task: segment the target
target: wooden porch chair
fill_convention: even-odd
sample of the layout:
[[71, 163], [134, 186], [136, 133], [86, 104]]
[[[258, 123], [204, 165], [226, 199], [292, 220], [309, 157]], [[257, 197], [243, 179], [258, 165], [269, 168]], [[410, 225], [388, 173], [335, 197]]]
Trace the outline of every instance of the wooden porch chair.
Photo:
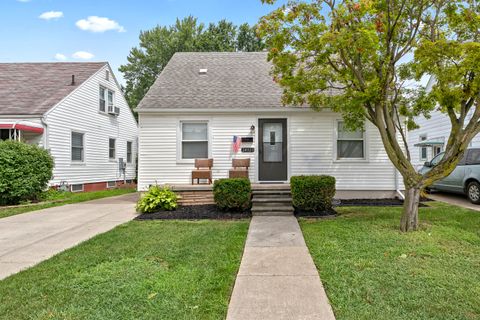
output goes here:
[[200, 184], [199, 180], [202, 179], [207, 179], [209, 184], [213, 183], [212, 182], [212, 175], [213, 159], [195, 159], [195, 168], [192, 172], [192, 185], [194, 184], [194, 180], [197, 179], [197, 184]]
[[232, 162], [232, 169], [229, 170], [229, 178], [249, 178], [249, 177], [250, 158], [246, 159], [233, 159]]

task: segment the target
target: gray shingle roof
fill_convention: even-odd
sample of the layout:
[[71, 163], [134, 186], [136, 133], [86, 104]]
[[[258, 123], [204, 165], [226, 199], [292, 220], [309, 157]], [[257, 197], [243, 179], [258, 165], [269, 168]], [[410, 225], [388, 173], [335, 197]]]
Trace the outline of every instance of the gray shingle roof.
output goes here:
[[[42, 115], [59, 102], [101, 68], [108, 63], [104, 62], [72, 63], [59, 62], [57, 63], [0, 63], [0, 115]], [[75, 75], [75, 85], [71, 85], [72, 75]]]
[[[277, 108], [282, 107], [281, 99], [283, 90], [278, 84], [274, 82], [271, 73], [271, 63], [267, 62], [267, 52], [246, 52], [224, 53], [211, 52], [207, 53], [192, 53], [176, 53], [171, 59], [139, 105], [139, 111], [155, 108], [172, 109], [218, 109], [239, 108], [246, 109], [269, 108]], [[207, 69], [207, 74], [200, 74], [199, 69]]]

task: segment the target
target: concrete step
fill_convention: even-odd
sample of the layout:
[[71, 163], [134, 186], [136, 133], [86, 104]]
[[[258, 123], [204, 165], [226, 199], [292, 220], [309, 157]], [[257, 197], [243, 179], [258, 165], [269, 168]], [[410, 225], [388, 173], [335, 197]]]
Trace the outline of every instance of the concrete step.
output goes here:
[[289, 212], [293, 212], [294, 210], [293, 206], [289, 205], [290, 206], [259, 206], [254, 204], [252, 207], [251, 211], [254, 212], [267, 212], [276, 211]]
[[252, 202], [255, 203], [274, 203], [272, 202], [279, 203], [290, 203], [292, 202], [292, 198], [288, 197], [279, 197], [273, 198], [255, 197], [255, 195], [252, 199]]
[[253, 212], [252, 210], [252, 215], [255, 216], [293, 216], [293, 210], [292, 212], [284, 211], [269, 211]]
[[259, 195], [263, 196], [278, 195], [283, 195], [288, 196], [292, 193], [291, 192], [290, 190], [253, 190], [252, 193], [254, 196]]

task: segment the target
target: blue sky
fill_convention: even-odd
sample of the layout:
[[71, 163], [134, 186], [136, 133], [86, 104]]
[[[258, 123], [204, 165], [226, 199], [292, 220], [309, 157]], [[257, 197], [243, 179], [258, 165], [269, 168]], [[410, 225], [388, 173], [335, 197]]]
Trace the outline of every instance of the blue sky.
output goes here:
[[262, 4], [260, 0], [90, 0], [74, 1], [70, 0], [0, 0], [0, 62], [90, 61], [109, 61], [118, 78], [123, 81], [117, 67], [126, 62], [126, 58], [131, 48], [138, 44], [139, 31], [149, 29], [157, 25], [172, 25], [177, 17], [196, 16], [203, 23], [216, 22], [224, 18], [237, 24], [245, 22], [252, 24], [257, 22], [259, 18], [271, 11], [274, 7]]

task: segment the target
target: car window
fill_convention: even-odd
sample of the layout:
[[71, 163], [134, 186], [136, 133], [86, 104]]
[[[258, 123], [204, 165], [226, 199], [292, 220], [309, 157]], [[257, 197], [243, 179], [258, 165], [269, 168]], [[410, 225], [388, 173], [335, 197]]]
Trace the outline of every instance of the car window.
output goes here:
[[443, 158], [444, 154], [443, 152], [439, 154], [431, 160], [431, 165], [433, 166], [437, 165]]
[[470, 165], [480, 164], [480, 149], [471, 149], [473, 150], [469, 150], [467, 158], [467, 164]]

